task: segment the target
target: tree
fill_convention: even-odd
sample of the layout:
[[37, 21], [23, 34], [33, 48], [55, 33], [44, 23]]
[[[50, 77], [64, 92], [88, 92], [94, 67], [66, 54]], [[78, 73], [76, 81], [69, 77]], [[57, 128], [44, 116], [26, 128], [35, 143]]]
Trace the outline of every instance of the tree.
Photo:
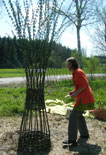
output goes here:
[[92, 36], [94, 42], [98, 53], [101, 55], [105, 55], [106, 57], [106, 3], [103, 3], [103, 0], [102, 3], [98, 6], [96, 7], [96, 11], [98, 22], [99, 20], [98, 24], [97, 24], [95, 29], [94, 36]]
[[65, 16], [64, 18], [66, 22], [68, 28], [69, 27], [71, 22], [71, 24], [73, 23], [76, 29], [77, 33], [77, 43], [78, 53], [78, 57], [80, 68], [82, 68], [81, 59], [81, 44], [80, 35], [80, 31], [83, 26], [86, 26], [90, 24], [94, 23], [95, 10], [94, 9], [94, 0], [71, 0], [70, 2], [66, 0], [64, 1], [66, 2], [64, 7], [66, 8], [68, 3], [68, 9], [61, 8], [63, 9], [60, 10], [59, 8], [58, 11], [59, 11], [61, 15]]
[[2, 38], [0, 38], [0, 68], [18, 68], [22, 66], [19, 61], [21, 60], [19, 59], [18, 58], [17, 53], [18, 53], [14, 44], [14, 39], [11, 39], [9, 36], [8, 38], [4, 37]]
[[[87, 68], [87, 59], [84, 49], [82, 49], [81, 54], [82, 52], [82, 57], [81, 62], [82, 60], [82, 66], [84, 69]], [[72, 57], [75, 57], [78, 62], [78, 50], [76, 50], [72, 53]]]
[[93, 79], [94, 78], [93, 74], [96, 72], [98, 64], [99, 64], [99, 59], [95, 57], [94, 58], [93, 56], [89, 58], [87, 62], [87, 67], [88, 71], [90, 74], [90, 78]]
[[65, 67], [66, 59], [71, 56], [71, 54], [75, 51], [73, 50], [72, 50], [63, 46], [60, 44], [56, 44], [56, 42], [54, 42], [52, 48], [51, 55], [49, 59], [48, 66], [50, 68], [60, 68]]
[[[24, 67], [23, 56], [23, 52], [19, 47], [18, 45], [17, 47], [17, 42], [18, 40], [14, 37], [15, 38], [6, 37], [2, 37], [4, 38], [0, 38], [0, 68], [22, 68]], [[69, 49], [71, 48], [66, 48], [66, 47], [61, 45], [60, 42], [58, 45], [55, 41], [52, 46], [51, 53], [50, 58], [49, 56], [48, 64], [47, 68], [60, 68], [65, 67], [66, 59], [72, 55], [72, 52], [73, 54], [75, 50]], [[37, 38], [35, 41], [34, 39], [34, 43], [36, 46], [36, 42], [38, 42]], [[28, 41], [27, 39], [23, 41], [26, 42], [26, 45]]]

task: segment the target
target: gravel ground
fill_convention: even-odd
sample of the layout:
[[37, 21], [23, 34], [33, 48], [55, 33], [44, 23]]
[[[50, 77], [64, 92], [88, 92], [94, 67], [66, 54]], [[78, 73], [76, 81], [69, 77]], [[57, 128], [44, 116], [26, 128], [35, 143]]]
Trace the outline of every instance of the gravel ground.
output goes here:
[[[67, 139], [67, 133], [68, 121], [65, 116], [58, 115], [56, 114], [52, 114], [48, 113], [49, 122], [50, 126], [51, 134], [51, 141], [52, 145], [50, 151], [46, 154], [53, 155], [106, 155], [106, 121], [102, 121], [94, 119], [88, 118], [86, 118], [87, 124], [89, 130], [90, 136], [90, 137], [86, 142], [84, 139], [80, 139], [78, 133], [78, 146], [74, 147], [71, 147], [63, 148], [62, 143], [63, 140]], [[21, 117], [1, 117], [0, 120], [0, 155], [16, 155], [17, 153], [18, 141], [20, 124], [21, 122]], [[40, 155], [39, 153], [36, 155]]]

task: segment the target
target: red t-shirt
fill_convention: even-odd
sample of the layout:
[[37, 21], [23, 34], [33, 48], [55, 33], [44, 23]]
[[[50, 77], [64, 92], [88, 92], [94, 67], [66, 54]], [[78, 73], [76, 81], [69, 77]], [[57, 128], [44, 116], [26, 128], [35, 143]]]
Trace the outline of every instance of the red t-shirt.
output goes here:
[[75, 107], [76, 106], [78, 105], [80, 100], [81, 100], [82, 104], [86, 104], [95, 102], [95, 100], [93, 96], [93, 93], [89, 85], [88, 86], [88, 81], [86, 76], [84, 72], [85, 71], [83, 71], [80, 69], [75, 69], [75, 71], [73, 73], [73, 80], [75, 87], [75, 91], [74, 92], [78, 90], [80, 88], [86, 88], [77, 96], [76, 97]]

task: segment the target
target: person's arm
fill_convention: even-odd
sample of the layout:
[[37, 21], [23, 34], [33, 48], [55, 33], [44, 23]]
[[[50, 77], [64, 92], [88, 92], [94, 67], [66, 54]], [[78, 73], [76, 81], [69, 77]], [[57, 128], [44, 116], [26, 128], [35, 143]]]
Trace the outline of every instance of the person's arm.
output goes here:
[[68, 95], [64, 96], [67, 97], [68, 97], [72, 95], [75, 91], [74, 89], [74, 91], [70, 91]]
[[70, 91], [69, 94], [70, 96], [76, 91], [74, 90], [75, 91]]
[[84, 91], [86, 87], [82, 88], [80, 88], [71, 95], [69, 95], [73, 98], [77, 96], [83, 91]]

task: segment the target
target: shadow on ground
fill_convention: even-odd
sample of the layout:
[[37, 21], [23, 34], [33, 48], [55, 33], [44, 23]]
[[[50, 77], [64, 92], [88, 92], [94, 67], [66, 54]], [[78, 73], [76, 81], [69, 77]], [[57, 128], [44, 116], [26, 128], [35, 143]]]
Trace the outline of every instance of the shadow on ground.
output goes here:
[[[28, 132], [27, 134], [25, 133], [24, 135], [20, 136], [18, 140], [18, 144], [17, 155], [48, 155], [50, 151], [51, 145], [50, 137], [49, 136], [48, 138], [46, 134], [46, 138], [42, 135], [40, 135], [40, 132], [38, 136], [38, 133], [36, 132], [34, 132], [33, 136], [34, 136], [36, 137], [32, 137], [32, 134], [33, 132]], [[44, 137], [41, 137], [39, 136], [43, 136]], [[43, 139], [40, 139], [41, 138]]]
[[[68, 150], [71, 152], [75, 152], [79, 155], [99, 155], [100, 151], [101, 151], [101, 147], [95, 144], [91, 144], [87, 143], [87, 141], [88, 140], [84, 139], [79, 138], [78, 141], [78, 145], [76, 146], [70, 145], [66, 147], [70, 149]], [[65, 150], [66, 146], [63, 147]]]
[[49, 147], [47, 148], [45, 149], [47, 150], [41, 150], [39, 151], [31, 149], [29, 151], [23, 150], [24, 151], [20, 150], [17, 150], [17, 155], [49, 155], [50, 149], [50, 147]]
[[19, 152], [18, 150], [17, 155], [49, 155], [49, 151], [48, 153], [44, 151], [36, 152], [32, 152], [34, 151], [30, 152], [32, 151], [28, 152]]

